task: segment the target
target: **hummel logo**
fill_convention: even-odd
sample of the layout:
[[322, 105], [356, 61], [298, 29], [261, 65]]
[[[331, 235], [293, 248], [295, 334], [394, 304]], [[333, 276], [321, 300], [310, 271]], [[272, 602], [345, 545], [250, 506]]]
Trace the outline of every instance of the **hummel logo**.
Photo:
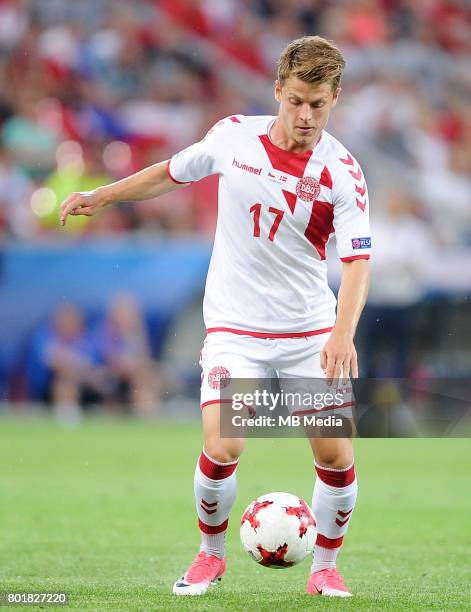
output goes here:
[[354, 162], [354, 161], [350, 154], [348, 152], [346, 158], [339, 158], [344, 164], [353, 166]]
[[206, 500], [202, 499], [200, 505], [203, 510], [209, 515], [214, 513], [217, 512], [217, 501], [213, 502], [206, 502]]
[[353, 170], [350, 170], [349, 172], [354, 179], [358, 181], [361, 180], [362, 176], [362, 173], [359, 167], [358, 169], [355, 173]]
[[257, 175], [261, 175], [262, 169], [263, 168], [256, 168], [254, 167], [240, 162], [234, 158], [232, 164], [232, 166], [234, 166], [240, 169], [251, 173]]
[[342, 521], [338, 518], [335, 520], [336, 524], [340, 527], [344, 526], [349, 520], [350, 519], [350, 515], [353, 510], [353, 508], [348, 511], [344, 512], [345, 511], [338, 510], [337, 514], [341, 517], [339, 518], [344, 518], [346, 519]]

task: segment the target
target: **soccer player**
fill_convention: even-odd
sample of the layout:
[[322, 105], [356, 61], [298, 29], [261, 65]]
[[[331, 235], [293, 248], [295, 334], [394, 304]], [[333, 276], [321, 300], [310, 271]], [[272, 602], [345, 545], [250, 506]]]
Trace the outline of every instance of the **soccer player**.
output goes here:
[[[315, 35], [292, 41], [279, 56], [275, 96], [280, 105], [277, 116], [230, 116], [216, 123], [203, 140], [174, 155], [169, 161], [158, 163], [124, 179], [87, 193], [74, 193], [61, 205], [61, 221], [63, 225], [68, 215], [92, 215], [111, 202], [150, 199], [213, 174], [219, 175], [219, 212], [203, 307], [207, 334], [201, 354], [202, 375], [201, 404], [205, 443], [196, 465], [194, 488], [201, 539], [200, 550], [183, 577], [174, 584], [175, 595], [201, 595], [224, 574], [226, 567], [224, 543], [228, 520], [236, 495], [236, 472], [245, 439], [220, 437], [220, 380], [225, 377], [258, 379], [271, 376], [337, 379], [341, 376], [358, 376], [354, 334], [367, 294], [370, 246], [367, 188], [361, 168], [345, 147], [325, 130], [330, 112], [337, 103], [345, 61], [340, 51], [328, 41]], [[312, 506], [316, 518], [318, 533], [307, 590], [310, 595], [351, 596], [335, 566], [356, 502], [357, 486], [351, 438], [311, 438], [316, 474]], [[335, 231], [338, 255], [343, 263], [337, 308], [335, 297], [327, 285], [326, 243]]]

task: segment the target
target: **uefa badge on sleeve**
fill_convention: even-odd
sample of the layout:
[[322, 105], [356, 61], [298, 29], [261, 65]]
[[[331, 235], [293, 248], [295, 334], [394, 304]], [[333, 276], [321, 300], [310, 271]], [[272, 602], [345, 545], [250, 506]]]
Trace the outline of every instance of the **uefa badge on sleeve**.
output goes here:
[[369, 237], [362, 237], [358, 238], [353, 238], [351, 241], [353, 250], [371, 248], [371, 238]]

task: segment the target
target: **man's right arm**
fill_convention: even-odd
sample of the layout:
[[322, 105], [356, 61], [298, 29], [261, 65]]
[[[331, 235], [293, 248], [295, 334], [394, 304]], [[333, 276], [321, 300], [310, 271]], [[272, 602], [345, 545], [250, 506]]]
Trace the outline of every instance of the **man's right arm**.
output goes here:
[[164, 161], [148, 167], [123, 179], [88, 192], [79, 192], [71, 194], [60, 206], [60, 222], [64, 227], [68, 215], [80, 215], [91, 216], [95, 214], [106, 205], [121, 201], [133, 201], [150, 199], [179, 188], [184, 187], [186, 183], [180, 183], [173, 181], [168, 172], [168, 161]]

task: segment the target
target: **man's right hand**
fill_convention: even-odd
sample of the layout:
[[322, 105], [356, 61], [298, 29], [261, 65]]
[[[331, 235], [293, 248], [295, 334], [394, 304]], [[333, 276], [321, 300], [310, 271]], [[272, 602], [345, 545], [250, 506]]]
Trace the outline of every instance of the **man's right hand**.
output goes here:
[[70, 195], [67, 199], [62, 202], [60, 209], [60, 222], [61, 226], [65, 226], [68, 215], [78, 215], [93, 216], [103, 207], [109, 202], [101, 188], [99, 188], [94, 190], [85, 192], [76, 192]]

